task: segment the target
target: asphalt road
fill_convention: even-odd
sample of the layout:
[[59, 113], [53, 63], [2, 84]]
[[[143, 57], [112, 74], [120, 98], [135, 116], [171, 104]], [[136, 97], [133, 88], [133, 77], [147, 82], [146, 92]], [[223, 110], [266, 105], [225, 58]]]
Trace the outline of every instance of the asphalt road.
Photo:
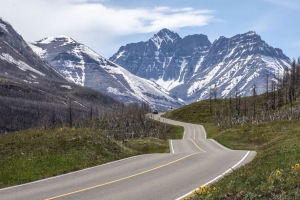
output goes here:
[[170, 153], [160, 154], [150, 154], [137, 156], [109, 163], [68, 174], [26, 184], [8, 188], [0, 189], [0, 200], [52, 200], [56, 199], [63, 200], [67, 199], [72, 200], [96, 200], [103, 199], [107, 200], [128, 199], [141, 199], [145, 200], [150, 199], [180, 199], [187, 195], [199, 186], [208, 184], [220, 178], [225, 174], [252, 160], [257, 153], [250, 151], [234, 151], [227, 148], [210, 139], [206, 139], [206, 134], [204, 128], [198, 125], [183, 123], [161, 118], [160, 115], [154, 115], [154, 118], [162, 122], [184, 126], [185, 130], [184, 136], [182, 140], [170, 140]]

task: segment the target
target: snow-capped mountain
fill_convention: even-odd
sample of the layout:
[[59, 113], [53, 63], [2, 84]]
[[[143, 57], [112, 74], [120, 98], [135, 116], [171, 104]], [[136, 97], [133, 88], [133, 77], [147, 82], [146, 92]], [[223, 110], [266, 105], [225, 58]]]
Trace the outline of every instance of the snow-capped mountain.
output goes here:
[[[37, 56], [23, 39], [14, 29], [11, 25], [0, 18], [0, 114], [0, 133], [17, 131], [34, 127], [54, 127], [57, 125], [70, 124], [70, 121], [74, 122], [78, 120], [86, 119], [86, 113], [90, 112], [95, 115], [103, 114], [108, 110], [121, 104], [107, 95], [91, 89], [79, 86], [69, 81], [38, 56]], [[103, 113], [97, 111], [99, 110], [103, 111]], [[41, 50], [39, 53], [44, 54]]]
[[238, 89], [241, 95], [248, 95], [252, 94], [252, 88], [255, 83], [258, 94], [265, 91], [265, 81], [267, 75], [272, 79], [276, 80], [283, 73], [284, 69], [290, 68], [290, 60], [280, 49], [271, 47], [264, 41], [256, 33], [252, 31], [234, 36], [230, 38], [221, 37], [211, 44], [206, 35], [190, 35], [182, 38], [177, 34], [167, 29], [162, 29], [159, 33], [154, 35], [151, 39], [146, 42], [132, 43], [121, 47], [117, 53], [109, 59], [127, 69], [134, 74], [148, 79], [159, 84], [175, 95], [189, 103], [203, 99], [209, 98], [212, 90], [217, 89], [217, 97], [227, 97]]
[[23, 39], [13, 28], [9, 23], [4, 21], [0, 19], [0, 66], [1, 70], [0, 77], [8, 79], [13, 79], [16, 81], [26, 83], [33, 83], [38, 84], [50, 80], [60, 82], [66, 82], [65, 78], [64, 78], [36, 55], [29, 47]]
[[96, 53], [88, 47], [75, 41], [71, 38], [66, 36], [60, 36], [56, 37], [49, 37], [31, 44], [31, 48], [42, 58], [49, 62], [53, 67], [69, 80], [74, 82], [79, 85], [91, 88], [100, 91], [113, 97], [124, 103], [141, 102], [145, 102], [157, 108], [162, 109], [181, 106], [183, 104], [175, 97], [171, 97], [165, 89], [153, 82], [132, 74], [129, 71], [106, 59]]

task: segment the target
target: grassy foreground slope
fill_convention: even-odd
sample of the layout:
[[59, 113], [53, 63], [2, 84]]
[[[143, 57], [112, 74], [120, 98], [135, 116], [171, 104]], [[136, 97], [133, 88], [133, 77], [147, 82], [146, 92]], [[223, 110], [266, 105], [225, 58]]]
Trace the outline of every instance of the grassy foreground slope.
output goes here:
[[60, 128], [49, 130], [30, 130], [14, 133], [4, 135], [0, 135], [0, 188], [29, 182], [70, 172], [124, 158], [136, 155], [148, 153], [165, 153], [169, 152], [169, 145], [167, 139], [172, 138], [177, 139], [182, 138], [183, 128], [176, 126], [167, 126], [165, 130], [161, 134], [162, 138], [133, 138], [125, 142], [115, 140], [105, 136], [104, 132], [97, 129], [80, 129]]
[[181, 121], [202, 124], [207, 129], [208, 137], [213, 138], [231, 149], [245, 149], [257, 151], [257, 155], [252, 162], [240, 168], [212, 185], [208, 187], [201, 187], [192, 195], [186, 199], [300, 199], [300, 122], [299, 120], [279, 121], [256, 123], [240, 126], [236, 126], [217, 132], [217, 126], [214, 125], [212, 116], [209, 112], [209, 101], [202, 101], [181, 108], [173, 111], [166, 114], [165, 117]]

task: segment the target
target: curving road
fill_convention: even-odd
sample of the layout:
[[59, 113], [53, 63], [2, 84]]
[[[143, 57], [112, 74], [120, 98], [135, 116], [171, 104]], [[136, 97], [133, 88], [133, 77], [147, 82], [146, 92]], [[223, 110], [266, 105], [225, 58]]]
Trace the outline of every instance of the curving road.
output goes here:
[[107, 200], [126, 199], [180, 199], [187, 195], [199, 186], [208, 184], [220, 178], [225, 174], [230, 172], [232, 168], [236, 168], [252, 160], [257, 153], [250, 151], [234, 151], [229, 149], [210, 139], [206, 139], [206, 134], [203, 126], [173, 121], [162, 118], [158, 115], [154, 115], [154, 118], [163, 122], [183, 126], [185, 130], [184, 136], [182, 140], [170, 140], [170, 153], [160, 154], [150, 154], [137, 156], [109, 163], [68, 174], [26, 184], [8, 188], [0, 189], [0, 200], [52, 200], [56, 199], [63, 200], [96, 200], [103, 199]]

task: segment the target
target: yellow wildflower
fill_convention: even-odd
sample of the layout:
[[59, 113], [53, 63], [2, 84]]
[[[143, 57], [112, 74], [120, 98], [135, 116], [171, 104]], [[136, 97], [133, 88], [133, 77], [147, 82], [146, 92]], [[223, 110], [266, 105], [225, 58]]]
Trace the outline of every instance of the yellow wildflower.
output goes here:
[[279, 175], [283, 173], [279, 170], [276, 171], [276, 173]]

